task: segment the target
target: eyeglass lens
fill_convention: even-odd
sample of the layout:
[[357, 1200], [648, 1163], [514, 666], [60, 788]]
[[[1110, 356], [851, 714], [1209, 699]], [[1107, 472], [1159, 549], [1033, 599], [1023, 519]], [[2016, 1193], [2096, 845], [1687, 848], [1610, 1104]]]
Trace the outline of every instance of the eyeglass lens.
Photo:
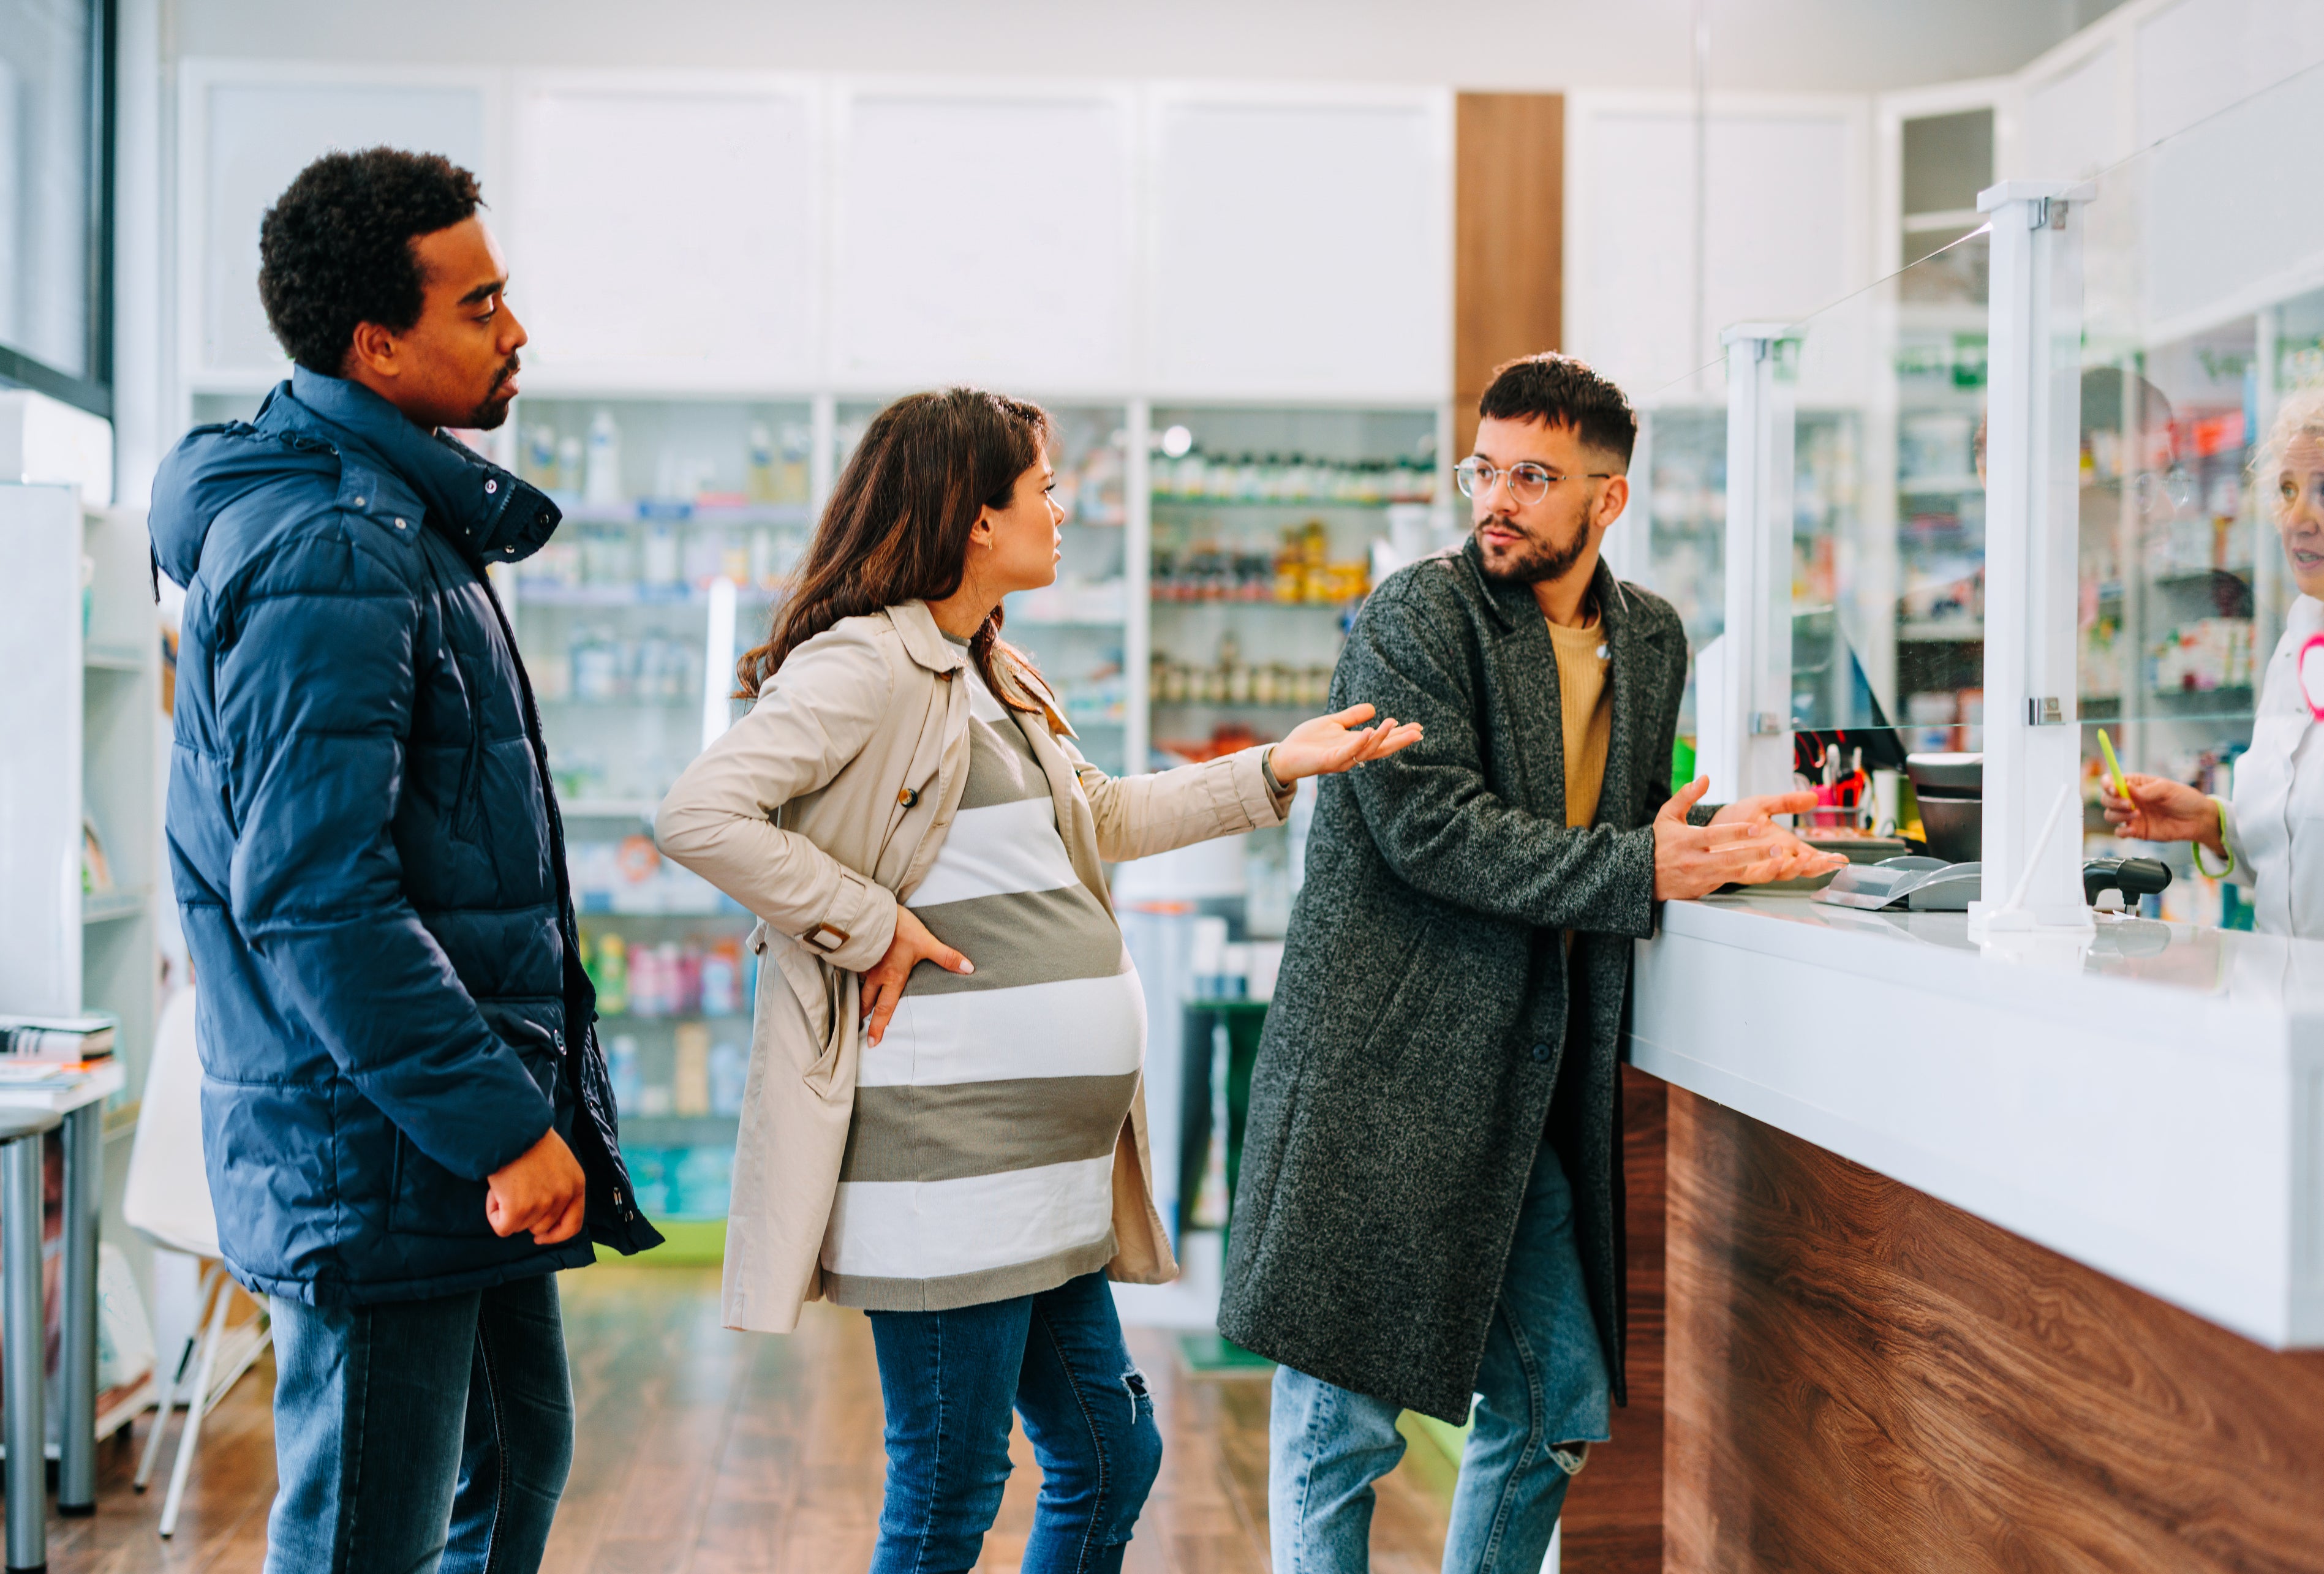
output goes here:
[[1462, 461], [1455, 469], [1455, 481], [1463, 495], [1472, 498], [1490, 490], [1497, 479], [1507, 476], [1512, 495], [1521, 503], [1530, 504], [1541, 502], [1555, 477], [1540, 465], [1525, 461], [1505, 472], [1481, 461], [1473, 458]]

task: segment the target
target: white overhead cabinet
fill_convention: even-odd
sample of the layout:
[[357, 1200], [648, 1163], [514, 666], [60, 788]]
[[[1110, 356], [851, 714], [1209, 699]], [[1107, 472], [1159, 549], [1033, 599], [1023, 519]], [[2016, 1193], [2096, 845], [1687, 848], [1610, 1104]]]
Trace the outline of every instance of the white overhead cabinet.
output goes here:
[[2129, 106], [2122, 78], [2127, 50], [2115, 40], [2081, 41], [2082, 53], [2030, 75], [2024, 88], [2024, 168], [2045, 171], [2040, 178], [2075, 179], [2088, 177], [2132, 151]]
[[304, 63], [290, 66], [191, 62], [185, 68], [180, 175], [180, 353], [190, 382], [250, 386], [287, 373], [287, 361], [268, 327], [257, 292], [260, 226], [264, 214], [300, 169], [326, 152], [385, 144], [441, 154], [478, 174], [490, 198], [495, 190], [493, 147], [495, 78], [488, 74], [364, 72], [359, 76]]
[[1712, 359], [1696, 344], [1695, 139], [1692, 120], [1670, 106], [1593, 105], [1571, 101], [1565, 327], [1573, 349], [1640, 398]]
[[1135, 382], [1132, 346], [1136, 214], [1133, 98], [1125, 87], [989, 93], [966, 85], [924, 87], [853, 85], [838, 89], [834, 189], [833, 375], [843, 387], [874, 392], [964, 381], [1038, 394], [1120, 393]]
[[2324, 60], [2324, 6], [2273, 0], [2152, 0], [2123, 6], [2023, 72], [2024, 142], [2001, 173], [2025, 179], [2102, 179], [2100, 199], [2089, 205], [2085, 283], [2089, 317], [2102, 333], [2135, 322], [2145, 338], [2164, 342], [2205, 330], [2324, 282], [2324, 221], [2292, 196], [2286, 177], [2324, 105], [2312, 69]]
[[1451, 368], [1450, 98], [1439, 92], [1289, 97], [1286, 88], [1243, 96], [1156, 88], [1150, 102], [1151, 211], [1149, 382], [1160, 392], [1286, 400], [1434, 402], [1448, 397]]
[[2324, 8], [2308, 0], [2179, 0], [2124, 19], [2135, 36], [2135, 118], [2138, 145], [2144, 148], [2189, 127], [2324, 60]]
[[534, 338], [525, 355], [544, 391], [793, 391], [812, 388], [820, 377], [819, 155], [817, 93], [794, 79], [693, 74], [682, 81], [626, 73], [619, 77], [520, 76], [515, 88], [513, 180], [500, 200], [509, 216], [512, 304]]
[[[1671, 94], [1575, 95], [1570, 102], [1566, 326], [1569, 346], [1644, 400], [1720, 360], [1719, 333], [1730, 323], [1803, 316], [1869, 281], [1870, 124], [1864, 101], [1841, 97], [1714, 100], [1700, 141], [1691, 100]], [[1691, 391], [1700, 395], [1721, 386], [1722, 373], [1713, 370]], [[1698, 207], [1698, 151], [1705, 162], [1703, 202]]]

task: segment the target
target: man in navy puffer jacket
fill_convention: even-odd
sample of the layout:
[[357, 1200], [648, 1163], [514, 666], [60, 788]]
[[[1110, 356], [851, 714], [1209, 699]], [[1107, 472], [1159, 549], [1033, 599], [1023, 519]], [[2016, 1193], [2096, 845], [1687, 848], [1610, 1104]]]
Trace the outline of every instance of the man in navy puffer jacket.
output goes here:
[[506, 276], [470, 176], [440, 158], [378, 149], [317, 160], [264, 219], [261, 290], [272, 327], [298, 364], [254, 421], [193, 431], [163, 465], [150, 516], [158, 566], [187, 587], [167, 819], [175, 883], [198, 977], [206, 1160], [226, 1263], [273, 1310], [279, 1489], [270, 1523], [269, 1571], [536, 1568], [572, 1454], [572, 1410], [553, 1273], [592, 1261], [591, 1238], [628, 1252], [656, 1243], [622, 1174], [537, 714], [509, 630], [482, 569], [537, 550], [559, 521], [549, 499], [438, 431], [504, 420], [525, 335], [502, 297]]

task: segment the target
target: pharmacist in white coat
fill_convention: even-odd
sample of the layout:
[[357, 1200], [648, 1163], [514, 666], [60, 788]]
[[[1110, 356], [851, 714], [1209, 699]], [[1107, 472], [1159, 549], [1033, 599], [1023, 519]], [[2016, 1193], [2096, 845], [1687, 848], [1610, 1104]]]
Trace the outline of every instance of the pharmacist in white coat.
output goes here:
[[2310, 389], [2287, 399], [2254, 468], [2254, 481], [2274, 514], [2287, 560], [2300, 593], [2286, 615], [2286, 629], [2266, 667], [2248, 751], [2235, 765], [2232, 800], [2206, 796], [2182, 782], [2142, 774], [2126, 776], [2127, 800], [2101, 787], [2106, 817], [2127, 837], [2150, 841], [2188, 841], [2197, 843], [2198, 867], [2250, 886], [2259, 932], [2324, 939], [2324, 390]]

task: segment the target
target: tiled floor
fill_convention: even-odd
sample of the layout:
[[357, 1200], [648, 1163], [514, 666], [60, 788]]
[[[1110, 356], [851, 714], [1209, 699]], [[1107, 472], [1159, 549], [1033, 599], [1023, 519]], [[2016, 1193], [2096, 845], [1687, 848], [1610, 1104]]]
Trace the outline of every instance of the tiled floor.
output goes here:
[[[715, 1271], [605, 1265], [564, 1277], [565, 1306], [579, 1421], [576, 1459], [546, 1567], [556, 1574], [831, 1574], [866, 1566], [881, 1490], [880, 1403], [867, 1328], [861, 1315], [816, 1305], [793, 1337], [744, 1337], [718, 1327]], [[1167, 1442], [1163, 1470], [1125, 1564], [1141, 1574], [1264, 1574], [1266, 1384], [1258, 1381], [1193, 1382], [1177, 1367], [1171, 1335], [1133, 1330], [1132, 1350], [1148, 1371]], [[132, 1494], [133, 1455], [108, 1449], [102, 1465], [100, 1510], [93, 1520], [51, 1521], [51, 1569], [58, 1574], [144, 1574], [152, 1570], [257, 1571], [273, 1482], [267, 1364], [262, 1361], [211, 1416], [177, 1537], [165, 1544], [155, 1535], [161, 1493]], [[1445, 1520], [1441, 1482], [1426, 1478], [1417, 1453], [1383, 1484], [1373, 1534], [1378, 1574], [1416, 1574], [1437, 1568]], [[1028, 1525], [1038, 1477], [1019, 1434], [1019, 1465], [981, 1569], [1014, 1570]]]

